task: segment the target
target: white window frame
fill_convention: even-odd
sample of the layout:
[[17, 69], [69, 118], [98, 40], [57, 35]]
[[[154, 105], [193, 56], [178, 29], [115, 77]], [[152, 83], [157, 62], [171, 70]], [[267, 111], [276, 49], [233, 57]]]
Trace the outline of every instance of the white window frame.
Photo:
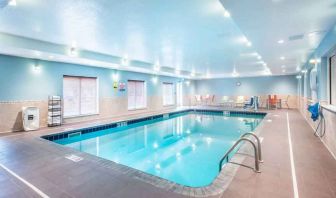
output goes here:
[[[174, 83], [168, 82], [163, 82], [162, 85], [162, 93], [163, 105], [164, 107], [169, 106], [173, 106], [175, 105], [174, 88]], [[172, 90], [171, 89], [172, 93], [170, 101], [171, 99], [171, 103], [167, 103], [166, 101], [168, 100], [165, 98], [165, 93], [167, 92], [166, 88], [168, 87], [166, 86], [171, 86]]]
[[329, 57], [328, 64], [329, 75], [328, 78], [329, 78], [328, 82], [329, 104], [333, 106], [336, 106], [336, 84], [335, 86], [336, 78], [336, 64], [335, 62], [335, 64], [332, 65], [332, 59], [334, 59], [335, 61], [336, 63], [336, 57], [336, 52]]
[[[128, 80], [127, 83], [127, 102], [128, 110], [130, 111], [146, 109], [147, 107], [147, 86], [146, 81], [136, 80]], [[135, 107], [130, 107], [129, 105], [130, 101], [129, 101], [130, 99], [129, 92], [130, 94], [129, 90], [129, 86], [130, 82], [137, 83], [143, 83], [143, 90], [144, 104], [141, 106], [137, 106], [136, 101], [137, 101], [136, 97], [137, 93], [136, 95], [136, 89], [135, 92], [135, 99], [134, 97], [135, 103]]]
[[[98, 115], [99, 113], [99, 79], [98, 77], [94, 77], [76, 76], [64, 75], [63, 78], [63, 99], [64, 97], [64, 79], [68, 77], [71, 78], [85, 79], [89, 78], [97, 80], [96, 81], [96, 109], [94, 113], [84, 114], [81, 113], [81, 107], [79, 106], [79, 114], [73, 115], [65, 115], [65, 109], [63, 109], [63, 114], [64, 118], [70, 118], [81, 117], [94, 115]], [[81, 104], [80, 100], [79, 102], [79, 105]], [[81, 85], [80, 88], [79, 86], [80, 90], [81, 90]], [[62, 101], [65, 102], [65, 100]], [[63, 105], [64, 107], [64, 104]]]

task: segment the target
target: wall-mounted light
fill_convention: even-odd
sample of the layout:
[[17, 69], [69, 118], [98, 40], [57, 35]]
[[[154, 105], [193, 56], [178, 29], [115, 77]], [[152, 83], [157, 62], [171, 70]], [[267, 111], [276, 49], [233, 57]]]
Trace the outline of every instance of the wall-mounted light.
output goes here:
[[153, 84], [156, 84], [158, 81], [158, 77], [157, 76], [153, 76], [151, 80], [152, 80]]
[[157, 61], [154, 66], [154, 71], [159, 72], [160, 70], [160, 65], [159, 61]]
[[316, 64], [321, 62], [320, 59], [310, 59], [309, 62], [311, 64]]
[[126, 66], [130, 65], [129, 64], [129, 60], [127, 55], [125, 55], [121, 60], [121, 65]]
[[115, 82], [119, 81], [119, 74], [116, 72], [112, 74], [112, 80]]
[[77, 56], [77, 51], [75, 47], [71, 47], [69, 51], [69, 56], [73, 56], [71, 57]]
[[33, 66], [33, 71], [36, 73], [40, 73], [41, 71], [41, 66], [38, 61], [39, 60], [36, 60]]

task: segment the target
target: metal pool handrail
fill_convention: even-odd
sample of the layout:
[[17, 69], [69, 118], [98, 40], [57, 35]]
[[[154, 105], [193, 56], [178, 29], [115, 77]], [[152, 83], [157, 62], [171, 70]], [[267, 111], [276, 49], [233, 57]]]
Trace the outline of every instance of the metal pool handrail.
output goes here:
[[245, 133], [240, 137], [242, 138], [249, 135], [253, 136], [257, 141], [258, 146], [257, 150], [258, 149], [259, 162], [263, 163], [261, 162], [263, 162], [262, 158], [261, 147], [261, 143], [259, 137], [253, 133], [249, 132]]
[[247, 142], [251, 143], [254, 149], [255, 166], [254, 171], [258, 173], [260, 173], [259, 160], [258, 152], [256, 146], [252, 140], [245, 138], [240, 138], [239, 140], [235, 142], [235, 143], [226, 153], [222, 158], [220, 161], [219, 166], [219, 173], [222, 169], [223, 162], [226, 158], [226, 162], [229, 162], [229, 158], [228, 156], [236, 147], [239, 143], [243, 141], [247, 141]]

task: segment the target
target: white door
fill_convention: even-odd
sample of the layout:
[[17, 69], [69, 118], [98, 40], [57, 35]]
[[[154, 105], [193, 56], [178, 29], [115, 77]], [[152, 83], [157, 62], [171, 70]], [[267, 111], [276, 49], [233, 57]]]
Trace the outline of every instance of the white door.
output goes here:
[[176, 84], [176, 94], [177, 106], [182, 106], [183, 104], [183, 98], [182, 87], [183, 83], [182, 85], [183, 82], [179, 82], [177, 83]]

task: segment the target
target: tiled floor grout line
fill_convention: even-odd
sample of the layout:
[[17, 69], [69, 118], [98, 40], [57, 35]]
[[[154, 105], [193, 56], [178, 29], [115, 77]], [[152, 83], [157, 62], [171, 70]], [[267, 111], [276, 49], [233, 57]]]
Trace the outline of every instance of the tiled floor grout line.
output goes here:
[[[318, 137], [323, 144], [327, 149], [328, 151], [332, 156], [336, 161], [336, 156], [331, 150], [328, 146], [323, 140], [320, 136]], [[302, 113], [299, 109], [300, 116], [301, 114], [304, 119], [308, 124], [314, 131], [316, 130], [312, 124], [307, 120], [306, 116], [304, 116], [303, 111]]]
[[30, 188], [40, 196], [43, 198], [49, 198], [49, 196], [47, 195], [39, 189], [32, 184], [27, 181], [18, 175], [14, 172], [12, 171], [2, 164], [0, 164], [1, 169], [2, 168], [10, 174], [19, 180], [23, 183]]
[[289, 116], [288, 111], [286, 115], [287, 119], [287, 128], [288, 136], [289, 150], [291, 166], [292, 180], [293, 184], [294, 198], [299, 198], [299, 196], [297, 182], [295, 167], [295, 165], [293, 153], [292, 143], [291, 138], [291, 134], [289, 120]]

